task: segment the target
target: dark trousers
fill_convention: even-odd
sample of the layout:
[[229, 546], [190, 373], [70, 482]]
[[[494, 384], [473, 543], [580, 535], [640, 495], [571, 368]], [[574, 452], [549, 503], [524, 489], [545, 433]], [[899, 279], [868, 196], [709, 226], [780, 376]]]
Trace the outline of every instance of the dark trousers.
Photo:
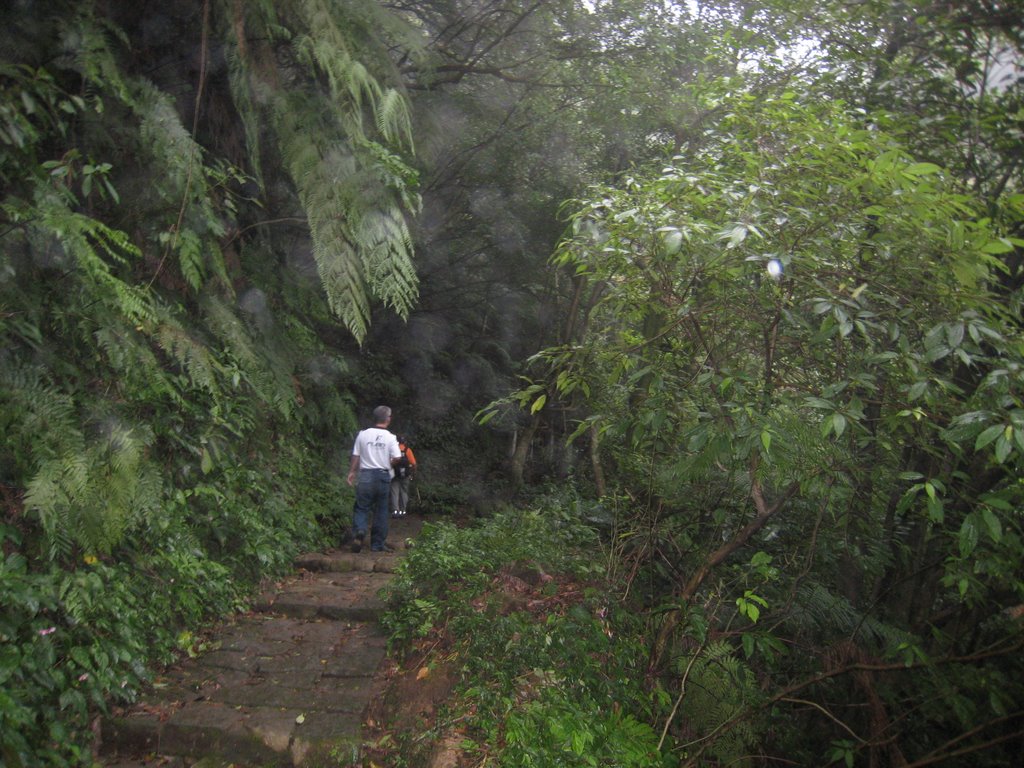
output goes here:
[[373, 551], [383, 551], [388, 532], [389, 516], [388, 505], [391, 481], [389, 469], [360, 469], [358, 476], [353, 517], [353, 535], [366, 535], [371, 516], [372, 524], [370, 544]]

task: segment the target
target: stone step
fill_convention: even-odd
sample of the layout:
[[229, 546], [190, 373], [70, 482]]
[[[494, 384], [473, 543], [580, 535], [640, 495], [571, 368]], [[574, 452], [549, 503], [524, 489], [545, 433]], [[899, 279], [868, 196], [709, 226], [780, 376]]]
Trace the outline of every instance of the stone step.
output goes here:
[[312, 553], [299, 556], [295, 561], [296, 568], [314, 572], [347, 573], [392, 573], [397, 566], [400, 551], [388, 552], [381, 553], [364, 551], [360, 553], [332, 549], [325, 552]]
[[254, 610], [299, 619], [311, 619], [318, 618], [353, 621], [376, 621], [385, 606], [378, 593], [390, 580], [391, 574], [383, 572], [352, 571], [347, 573], [304, 571], [300, 577], [289, 581], [263, 593], [254, 603]]
[[375, 625], [335, 619], [300, 619], [252, 615], [241, 619], [225, 632], [216, 649], [172, 668], [155, 682], [144, 702], [108, 717], [103, 724], [102, 739], [108, 756], [157, 754], [190, 757], [218, 757], [238, 765], [299, 766], [316, 764], [332, 753], [337, 756], [358, 753], [362, 714], [369, 702], [382, 691], [374, 675], [385, 656], [387, 639]]

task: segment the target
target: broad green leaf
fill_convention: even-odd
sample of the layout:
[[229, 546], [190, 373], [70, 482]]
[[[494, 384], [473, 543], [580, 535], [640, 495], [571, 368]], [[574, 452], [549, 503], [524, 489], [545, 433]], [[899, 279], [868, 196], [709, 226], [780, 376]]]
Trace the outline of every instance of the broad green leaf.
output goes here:
[[1004, 425], [997, 425], [988, 428], [981, 433], [976, 440], [974, 448], [975, 451], [981, 450], [992, 442], [1004, 431]]
[[944, 520], [944, 504], [941, 498], [933, 497], [929, 497], [927, 501], [927, 505], [928, 516], [931, 521], [940, 525]]
[[995, 255], [1008, 253], [1013, 251], [1015, 247], [1011, 242], [1004, 238], [998, 238], [988, 241], [981, 249], [982, 253]]
[[971, 555], [976, 547], [978, 539], [978, 532], [972, 516], [965, 517], [958, 535], [959, 550], [961, 557], [967, 557]]
[[949, 346], [955, 348], [960, 346], [963, 342], [965, 327], [963, 323], [952, 323], [946, 326], [946, 336]]
[[998, 516], [990, 508], [983, 507], [980, 514], [990, 537], [994, 542], [998, 543], [1002, 538], [1002, 525]]
[[[1011, 439], [1009, 439], [1005, 433], [1001, 433], [997, 438], [995, 444], [995, 458], [1000, 464], [1006, 461], [1012, 451], [1013, 443]], [[1012, 428], [1008, 427], [1005, 429], [1009, 430]]]
[[912, 401], [917, 399], [924, 395], [927, 390], [929, 385], [929, 381], [917, 381], [908, 389], [908, 399]]
[[751, 566], [758, 567], [769, 565], [772, 560], [772, 556], [764, 551], [758, 551], [751, 559]]
[[759, 607], [753, 602], [744, 598], [737, 598], [736, 603], [740, 613], [750, 619], [751, 623], [755, 623], [759, 620], [760, 611]]

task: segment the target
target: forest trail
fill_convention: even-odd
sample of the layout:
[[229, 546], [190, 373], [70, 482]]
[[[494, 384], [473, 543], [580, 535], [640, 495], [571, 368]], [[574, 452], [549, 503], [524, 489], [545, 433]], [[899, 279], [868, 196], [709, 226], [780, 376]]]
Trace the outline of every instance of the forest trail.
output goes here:
[[125, 768], [230, 763], [236, 766], [303, 766], [356, 764], [359, 756], [364, 712], [385, 685], [380, 664], [385, 659], [387, 638], [377, 624], [383, 605], [378, 592], [390, 579], [407, 541], [415, 537], [422, 526], [421, 517], [392, 518], [388, 540], [396, 551], [351, 553], [348, 549], [334, 549], [297, 558], [295, 574], [263, 591], [250, 612], [228, 620], [212, 629], [203, 653], [176, 664], [157, 677], [136, 704], [115, 711], [102, 722], [100, 759], [106, 768]]

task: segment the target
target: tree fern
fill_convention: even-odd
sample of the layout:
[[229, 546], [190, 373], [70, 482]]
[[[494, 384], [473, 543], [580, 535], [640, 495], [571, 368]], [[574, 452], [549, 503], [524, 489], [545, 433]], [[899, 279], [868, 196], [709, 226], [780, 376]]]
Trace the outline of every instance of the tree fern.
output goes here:
[[[405, 101], [399, 92], [383, 86], [354, 53], [362, 43], [354, 39], [347, 9], [324, 0], [296, 0], [271, 9], [265, 5], [251, 6], [241, 18], [234, 14], [235, 50], [228, 57], [234, 68], [231, 78], [236, 106], [243, 111], [248, 135], [254, 136], [258, 119], [249, 111], [257, 107], [270, 121], [284, 165], [294, 183], [309, 225], [314, 259], [331, 309], [359, 341], [365, 336], [369, 323], [371, 297], [377, 297], [404, 317], [417, 297], [410, 236], [403, 216], [419, 202], [410, 190], [416, 178], [400, 159], [372, 140], [373, 130], [391, 144], [409, 143], [411, 122]], [[290, 55], [251, 44], [244, 25], [258, 25], [267, 30], [284, 17], [295, 20], [296, 33], [288, 37]], [[315, 86], [318, 79], [326, 83], [326, 94]], [[363, 114], [373, 115], [373, 122], [367, 127]]]
[[685, 675], [685, 693], [681, 708], [683, 724], [687, 737], [696, 742], [711, 741], [708, 751], [724, 765], [746, 765], [750, 754], [759, 741], [761, 727], [754, 714], [762, 696], [752, 670], [737, 657], [732, 647], [726, 642], [715, 642], [700, 650], [698, 658], [691, 664], [687, 657], [680, 660], [679, 675]]

